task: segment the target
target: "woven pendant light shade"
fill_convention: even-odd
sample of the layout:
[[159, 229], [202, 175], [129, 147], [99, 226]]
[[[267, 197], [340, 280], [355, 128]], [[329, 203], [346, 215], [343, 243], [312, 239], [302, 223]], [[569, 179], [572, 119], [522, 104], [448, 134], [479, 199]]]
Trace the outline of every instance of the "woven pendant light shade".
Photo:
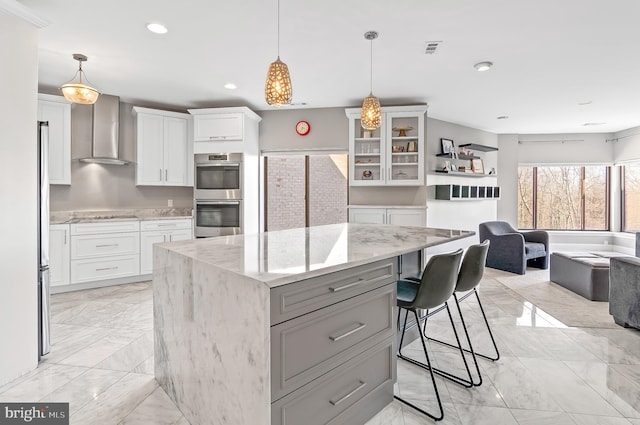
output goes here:
[[278, 56], [277, 60], [271, 63], [268, 70], [265, 88], [265, 98], [268, 105], [275, 106], [280, 106], [291, 103], [292, 97], [292, 86], [289, 71], [287, 66]]
[[377, 97], [373, 96], [370, 92], [370, 95], [363, 100], [361, 112], [361, 125], [363, 129], [368, 130], [375, 130], [380, 127], [381, 123], [381, 114], [380, 103]]

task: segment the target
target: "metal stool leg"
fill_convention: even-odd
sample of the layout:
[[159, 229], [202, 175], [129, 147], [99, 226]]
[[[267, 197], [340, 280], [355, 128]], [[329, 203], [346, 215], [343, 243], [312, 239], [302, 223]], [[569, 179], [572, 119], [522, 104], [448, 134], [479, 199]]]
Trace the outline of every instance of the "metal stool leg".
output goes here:
[[[439, 417], [427, 412], [414, 404], [398, 396], [394, 395], [395, 399], [409, 406], [427, 416], [435, 421], [441, 421], [444, 417], [444, 412], [436, 382], [433, 367], [432, 369], [423, 333], [419, 332], [423, 349], [427, 363], [426, 365], [413, 359], [406, 357], [401, 354], [402, 343], [404, 338], [409, 310], [405, 316], [404, 324], [397, 356], [402, 359], [416, 365], [429, 370], [431, 379], [435, 392], [438, 404], [439, 412]], [[419, 319], [415, 309], [411, 310], [415, 316], [417, 325], [419, 330]]]
[[472, 344], [461, 309], [460, 304], [457, 297], [455, 293], [453, 295], [459, 315], [460, 315], [461, 321], [466, 338], [467, 342], [469, 346], [469, 350], [472, 355], [472, 358], [474, 362], [479, 381], [477, 383], [472, 381], [473, 386], [480, 386], [483, 382], [480, 369], [478, 364], [476, 355], [472, 346]]

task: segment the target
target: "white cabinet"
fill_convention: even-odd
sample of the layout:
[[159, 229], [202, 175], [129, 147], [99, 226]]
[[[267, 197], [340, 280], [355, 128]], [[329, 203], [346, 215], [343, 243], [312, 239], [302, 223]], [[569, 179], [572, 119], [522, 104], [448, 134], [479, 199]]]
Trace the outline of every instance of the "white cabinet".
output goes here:
[[191, 239], [193, 238], [192, 219], [163, 219], [161, 220], [150, 220], [141, 222], [140, 243], [140, 274], [147, 274], [152, 273], [153, 269], [153, 244], [160, 243]]
[[377, 224], [388, 224], [404, 226], [426, 227], [426, 207], [379, 207], [357, 206], [349, 206], [349, 222], [354, 223]]
[[61, 96], [38, 94], [38, 106], [37, 119], [40, 121], [48, 121], [49, 125], [49, 151], [48, 155], [49, 163], [49, 176], [50, 184], [58, 184], [71, 185], [71, 105]]
[[381, 127], [374, 131], [366, 131], [362, 129], [360, 118], [361, 108], [348, 108], [345, 112], [349, 120], [349, 136], [350, 186], [416, 186], [423, 185], [425, 180], [424, 163], [425, 159], [424, 128], [424, 117], [427, 109], [426, 105], [390, 107], [382, 108], [382, 118]]
[[190, 122], [191, 118], [188, 114], [184, 114], [137, 107], [133, 107], [137, 115], [136, 122], [137, 161], [136, 176], [136, 185], [159, 186], [193, 186], [193, 151], [189, 135]]
[[194, 115], [194, 141], [208, 141], [243, 140], [244, 113], [215, 113], [213, 114]]
[[70, 281], [70, 230], [68, 224], [51, 224], [49, 234], [49, 255], [50, 277], [50, 282], [51, 286], [69, 285]]
[[138, 221], [114, 221], [110, 222], [80, 223], [71, 225], [71, 284], [82, 283], [140, 275], [140, 234]]
[[188, 109], [193, 118], [194, 153], [246, 153], [256, 151], [257, 156], [258, 142], [258, 124], [261, 119], [256, 113], [245, 107], [230, 107], [226, 108]]

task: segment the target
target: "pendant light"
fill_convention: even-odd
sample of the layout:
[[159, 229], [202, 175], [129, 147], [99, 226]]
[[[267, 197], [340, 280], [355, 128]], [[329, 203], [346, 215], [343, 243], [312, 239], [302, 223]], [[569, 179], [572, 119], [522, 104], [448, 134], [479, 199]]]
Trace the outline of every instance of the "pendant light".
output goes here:
[[279, 20], [280, 22], [280, 1], [278, 0], [277, 13], [277, 40], [278, 44], [277, 49], [277, 60], [271, 63], [268, 70], [265, 88], [265, 98], [268, 105], [279, 107], [286, 104], [290, 104], [292, 99], [292, 86], [289, 71], [287, 65], [280, 60], [279, 53], [280, 31]]
[[[80, 54], [73, 54], [73, 58], [79, 62], [79, 68], [70, 83], [65, 84], [60, 88], [65, 98], [71, 102], [81, 104], [94, 104], [97, 100], [100, 94], [95, 88], [83, 84], [83, 77], [84, 73], [82, 69], [82, 62], [87, 61], [88, 60], [87, 56]], [[79, 82], [73, 82], [77, 75], [79, 78]], [[85, 81], [87, 81], [86, 76], [85, 77]]]
[[365, 39], [370, 41], [371, 45], [370, 50], [370, 94], [363, 100], [361, 112], [361, 125], [364, 130], [374, 130], [380, 127], [381, 123], [381, 111], [380, 103], [377, 97], [373, 96], [372, 91], [372, 76], [373, 72], [372, 57], [372, 50], [373, 40], [378, 37], [378, 33], [375, 31], [369, 31], [364, 34]]

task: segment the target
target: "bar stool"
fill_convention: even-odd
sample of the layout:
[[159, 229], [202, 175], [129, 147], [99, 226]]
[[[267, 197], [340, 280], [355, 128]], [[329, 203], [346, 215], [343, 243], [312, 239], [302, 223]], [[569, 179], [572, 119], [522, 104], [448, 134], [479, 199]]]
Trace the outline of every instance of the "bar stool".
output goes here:
[[[483, 277], [490, 241], [486, 239], [483, 243], [474, 245], [468, 247], [463, 259], [458, 276], [455, 290], [453, 295], [469, 348], [463, 351], [471, 353], [478, 376], [478, 382], [473, 382], [474, 387], [482, 385], [482, 378], [477, 360], [477, 356], [479, 356], [492, 361], [496, 361], [501, 357], [481, 302], [477, 288]], [[474, 351], [463, 314], [459, 303], [475, 294], [486, 327], [495, 351], [495, 356], [490, 356], [478, 353]], [[460, 349], [460, 347], [434, 338], [428, 338], [428, 339], [450, 347]], [[457, 293], [468, 292], [458, 299]], [[418, 278], [407, 278], [416, 282]], [[438, 309], [431, 314], [434, 314], [443, 309]], [[426, 320], [423, 332], [426, 332]]]
[[[439, 306], [443, 304], [449, 313], [450, 320], [453, 327], [453, 320], [446, 301], [451, 297], [455, 288], [458, 272], [463, 251], [461, 249], [454, 252], [436, 255], [430, 258], [425, 268], [420, 282], [409, 280], [398, 280], [397, 285], [397, 292], [398, 320], [402, 309], [406, 310], [397, 356], [402, 359], [429, 371], [435, 392], [439, 410], [439, 416], [431, 414], [412, 403], [398, 396], [393, 397], [399, 401], [415, 409], [436, 421], [443, 419], [444, 413], [434, 374], [435, 370], [431, 365], [423, 333], [419, 332], [422, 345], [426, 360], [426, 364], [406, 356], [402, 354], [402, 345], [407, 327], [407, 321], [410, 311], [414, 316], [419, 330], [420, 320], [416, 309], [423, 309], [428, 310]], [[459, 340], [454, 326], [455, 337]]]

